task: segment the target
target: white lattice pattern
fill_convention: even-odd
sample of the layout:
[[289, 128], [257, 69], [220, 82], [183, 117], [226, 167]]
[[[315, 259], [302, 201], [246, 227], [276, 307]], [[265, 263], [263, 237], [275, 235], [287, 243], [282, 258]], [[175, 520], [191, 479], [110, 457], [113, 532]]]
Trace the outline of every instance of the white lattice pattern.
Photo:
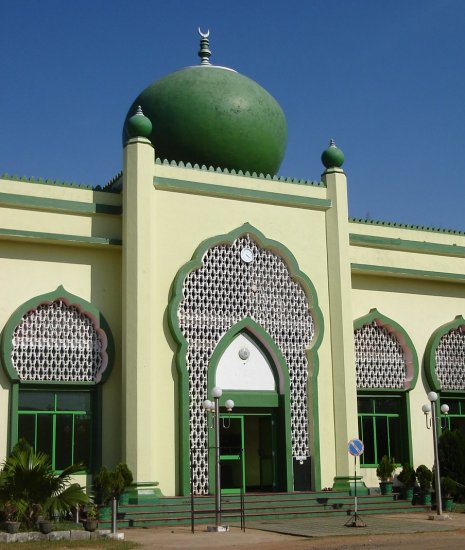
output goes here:
[[94, 326], [92, 320], [79, 310], [76, 306], [68, 305], [62, 300], [57, 300], [51, 303], [41, 304], [35, 309], [26, 313], [14, 331], [12, 339], [13, 348], [11, 355], [12, 363], [18, 374], [20, 380], [27, 381], [63, 381], [82, 382], [95, 381], [103, 366], [104, 356], [104, 348], [101, 336]]
[[[189, 373], [190, 425], [190, 444], [192, 451], [192, 471], [195, 493], [200, 494], [208, 492], [207, 443], [208, 439], [206, 414], [202, 408], [202, 401], [207, 398], [207, 371], [211, 355], [216, 345], [228, 330], [246, 317], [250, 317], [270, 335], [278, 346], [287, 363], [290, 375], [292, 450], [294, 456], [308, 456], [307, 378], [308, 366], [305, 351], [313, 339], [314, 325], [306, 295], [298, 283], [292, 279], [284, 261], [270, 250], [260, 248], [250, 236], [246, 235], [229, 244], [212, 247], [205, 253], [201, 267], [188, 275], [184, 281], [183, 298], [178, 309], [178, 318], [181, 329], [188, 343], [186, 362]], [[246, 247], [252, 250], [254, 258], [250, 264], [241, 260], [241, 250]]]
[[441, 338], [435, 352], [436, 366], [436, 374], [443, 390], [465, 390], [465, 326], [461, 326], [456, 329], [451, 330]]
[[354, 331], [355, 345], [356, 376], [358, 389], [373, 388], [403, 389], [406, 376], [406, 364], [404, 350], [394, 334], [390, 333], [387, 328], [379, 325], [374, 321]]

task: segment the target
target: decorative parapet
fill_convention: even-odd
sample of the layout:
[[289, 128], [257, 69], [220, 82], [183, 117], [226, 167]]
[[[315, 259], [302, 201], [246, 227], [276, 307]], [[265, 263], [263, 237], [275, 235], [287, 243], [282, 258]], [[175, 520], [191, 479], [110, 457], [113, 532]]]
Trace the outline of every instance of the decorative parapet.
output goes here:
[[106, 192], [120, 193], [122, 189], [123, 179], [123, 172], [122, 170], [119, 172], [112, 178], [101, 188], [99, 190]]
[[262, 179], [282, 182], [303, 185], [323, 187], [327, 187], [323, 182], [319, 182], [293, 178], [267, 174], [253, 172], [238, 170], [223, 168], [196, 164], [186, 163], [182, 161], [177, 162], [165, 159], [155, 158], [155, 164], [162, 165], [204, 171], [247, 177], [258, 179]]
[[0, 179], [20, 182], [55, 186], [73, 188], [96, 191], [111, 192], [119, 192], [119, 189], [114, 188], [115, 184], [122, 176], [122, 171], [115, 176], [104, 186], [97, 185], [95, 187], [89, 184], [84, 184], [73, 182], [31, 177], [12, 175], [5, 173], [0, 174]]
[[411, 224], [405, 224], [397, 222], [391, 222], [378, 220], [374, 220], [359, 218], [353, 218], [349, 217], [349, 223], [356, 223], [388, 227], [392, 227], [404, 229], [408, 229], [434, 232], [451, 234], [456, 235], [465, 235], [465, 231], [456, 230], [426, 226], [415, 225]]

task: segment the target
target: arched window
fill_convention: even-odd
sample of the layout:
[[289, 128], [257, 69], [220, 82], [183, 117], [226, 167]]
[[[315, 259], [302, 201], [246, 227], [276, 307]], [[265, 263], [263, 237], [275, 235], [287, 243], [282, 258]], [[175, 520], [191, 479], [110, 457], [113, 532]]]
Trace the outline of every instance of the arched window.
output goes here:
[[10, 318], [3, 332], [2, 347], [2, 361], [12, 383], [11, 416], [11, 444], [24, 437], [36, 450], [48, 454], [55, 469], [60, 470], [71, 464], [82, 462], [87, 470], [92, 467], [96, 451], [95, 441], [99, 419], [96, 414], [98, 398], [97, 384], [108, 376], [113, 353], [113, 346], [108, 327], [100, 313], [90, 304], [70, 294], [61, 286], [55, 292], [34, 298], [16, 310]]
[[418, 361], [412, 342], [406, 333], [398, 324], [382, 315], [374, 308], [368, 315], [356, 321], [354, 332], [358, 407], [359, 436], [364, 442], [365, 449], [361, 459], [361, 465], [372, 468], [378, 464], [383, 455], [394, 457], [399, 464], [410, 459], [410, 430], [407, 411], [406, 394], [415, 384], [418, 370]]
[[431, 337], [428, 343], [425, 355], [425, 373], [431, 388], [440, 394], [440, 398], [450, 406], [449, 414], [444, 419], [449, 429], [459, 429], [465, 436], [465, 319], [459, 315], [452, 321], [438, 328]]

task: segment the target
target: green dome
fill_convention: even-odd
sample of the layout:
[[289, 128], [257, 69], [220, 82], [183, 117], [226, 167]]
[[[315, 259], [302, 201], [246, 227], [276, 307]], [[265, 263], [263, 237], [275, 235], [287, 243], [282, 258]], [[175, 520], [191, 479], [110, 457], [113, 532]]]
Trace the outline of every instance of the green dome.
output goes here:
[[330, 140], [330, 144], [328, 148], [323, 152], [321, 158], [322, 162], [326, 169], [335, 168], [335, 167], [339, 168], [343, 165], [345, 157], [342, 151], [335, 144], [334, 140]]
[[127, 128], [127, 134], [129, 138], [138, 137], [142, 137], [149, 138], [151, 134], [152, 130], [152, 126], [151, 122], [148, 118], [144, 116], [143, 111], [139, 105], [136, 114], [129, 118], [127, 121], [126, 130]]
[[139, 105], [152, 123], [153, 129], [149, 137], [159, 158], [190, 163], [274, 175], [278, 170], [284, 155], [287, 139], [287, 127], [284, 113], [274, 98], [256, 82], [230, 69], [206, 64], [181, 69], [153, 83], [138, 95], [127, 113], [123, 131], [123, 144], [128, 140], [128, 121]]

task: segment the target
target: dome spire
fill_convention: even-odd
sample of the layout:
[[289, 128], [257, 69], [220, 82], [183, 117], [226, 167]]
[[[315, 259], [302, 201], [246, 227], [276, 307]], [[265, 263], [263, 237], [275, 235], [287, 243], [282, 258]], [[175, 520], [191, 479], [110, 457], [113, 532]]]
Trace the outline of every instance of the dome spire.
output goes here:
[[199, 26], [198, 31], [201, 38], [200, 41], [200, 49], [198, 54], [201, 59], [201, 65], [210, 65], [209, 59], [211, 55], [211, 52], [209, 48], [209, 41], [208, 39], [210, 32], [208, 29], [206, 33], [203, 33]]

